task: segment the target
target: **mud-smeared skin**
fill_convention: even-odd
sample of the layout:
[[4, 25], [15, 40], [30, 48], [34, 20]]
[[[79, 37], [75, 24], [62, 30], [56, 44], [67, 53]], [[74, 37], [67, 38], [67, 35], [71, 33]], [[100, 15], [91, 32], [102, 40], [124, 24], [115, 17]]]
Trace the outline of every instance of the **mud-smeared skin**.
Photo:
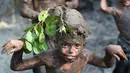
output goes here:
[[[60, 70], [61, 67], [66, 63], [67, 63], [62, 57], [59, 52], [58, 50], [52, 50], [50, 51], [43, 52], [39, 55], [36, 55], [35, 58], [27, 60], [22, 61], [22, 59], [20, 59], [22, 56], [22, 52], [20, 51], [14, 54], [12, 58], [12, 62], [11, 63], [16, 65], [12, 65], [12, 69], [20, 70], [24, 70], [34, 68], [32, 67], [44, 65], [46, 66], [46, 73], [65, 73], [61, 71], [63, 70]], [[65, 69], [63, 69], [66, 71], [69, 71]], [[13, 60], [16, 59], [18, 60]], [[18, 59], [19, 57], [19, 61]]]
[[[70, 8], [78, 8], [79, 4], [79, 0], [23, 0], [22, 7], [21, 8], [21, 12], [20, 12], [22, 16], [28, 18], [33, 19], [37, 19], [37, 17], [40, 11], [50, 8], [53, 8], [60, 5], [63, 5]], [[32, 3], [33, 5], [32, 4], [33, 7], [32, 9], [30, 6]]]
[[[113, 63], [114, 59], [113, 61], [113, 55], [119, 54], [118, 55], [121, 57], [126, 59], [126, 57], [120, 46], [116, 45], [111, 45], [106, 48], [106, 53], [105, 57], [101, 58], [94, 56], [92, 52], [86, 49], [84, 49], [84, 45], [85, 37], [84, 38], [85, 33], [82, 33], [78, 34], [78, 32], [75, 32], [80, 29], [75, 27], [74, 28], [71, 24], [71, 26], [73, 30], [76, 34], [71, 35], [71, 34], [68, 33], [68, 36], [64, 36], [63, 39], [62, 36], [63, 35], [59, 36], [56, 36], [56, 38], [59, 38], [61, 37], [62, 39], [57, 39], [56, 40], [56, 42], [68, 41], [69, 44], [67, 45], [74, 45], [72, 44], [76, 42], [74, 40], [79, 40], [80, 43], [82, 43], [80, 50], [81, 50], [79, 54], [77, 55], [75, 60], [71, 61], [66, 60], [62, 55], [64, 54], [60, 51], [61, 47], [60, 47], [61, 45], [57, 43], [53, 43], [56, 45], [53, 50], [49, 49], [48, 51], [42, 52], [40, 54], [36, 55], [33, 57], [29, 59], [22, 59], [22, 54], [23, 52], [21, 47], [21, 50], [17, 51], [19, 48], [15, 48], [16, 51], [14, 53], [11, 60], [11, 69], [14, 70], [18, 70], [16, 71], [22, 70], [31, 69], [35, 67], [38, 67], [44, 65], [46, 66], [46, 72], [49, 73], [53, 73], [51, 72], [56, 73], [81, 73], [82, 70], [87, 63], [94, 64], [92, 65], [103, 67], [111, 67]], [[15, 41], [13, 42], [12, 40], [12, 44], [11, 42], [8, 42], [5, 46], [4, 44], [5, 49], [3, 50], [6, 50], [5, 53], [9, 51], [7, 50], [11, 51], [10, 48], [18, 46], [15, 44], [13, 44], [20, 41], [18, 40], [19, 41]], [[73, 40], [71, 43], [70, 39], [72, 39]], [[9, 44], [11, 44], [12, 45], [10, 47]], [[71, 23], [74, 25], [76, 24]], [[80, 37], [80, 39], [77, 38]], [[76, 28], [77, 30], [75, 30]], [[51, 48], [50, 46], [49, 48]], [[78, 14], [77, 15], [78, 17]], [[59, 49], [56, 49], [57, 48]]]
[[130, 4], [129, 6], [127, 5], [123, 5], [123, 2], [120, 2], [124, 0], [119, 0], [118, 4], [119, 4], [121, 5], [117, 7], [119, 8], [111, 7], [107, 7], [106, 0], [101, 0], [101, 10], [105, 12], [105, 13], [112, 14], [114, 16], [116, 23], [118, 29], [120, 33], [120, 35], [128, 39], [130, 39], [130, 28], [129, 30], [130, 26], [130, 22], [129, 24], [130, 18]]
[[[125, 59], [126, 59], [126, 57], [120, 46], [116, 45], [109, 45], [106, 49], [106, 56], [105, 54], [104, 58], [101, 58], [94, 56], [92, 52], [86, 49], [82, 48], [79, 54], [80, 55], [77, 55], [75, 60], [71, 61], [67, 60], [63, 57], [63, 53], [60, 50], [60, 48], [58, 49], [49, 50], [44, 52], [39, 53], [41, 54], [36, 55], [33, 57], [29, 59], [22, 59], [22, 55], [23, 51], [21, 50], [14, 52], [14, 53], [11, 60], [11, 69], [13, 70], [17, 70], [17, 71], [29, 69], [43, 65], [47, 66], [46, 67], [46, 69], [47, 73], [53, 73], [51, 72], [56, 73], [81, 73], [81, 72], [85, 65], [89, 63], [90, 64], [92, 64], [96, 66], [105, 67], [111, 67], [114, 62], [112, 62], [116, 59], [114, 59], [114, 55], [118, 55], [117, 54], [121, 57]], [[10, 48], [6, 49], [6, 50], [10, 50], [8, 49]], [[16, 50], [19, 48], [15, 48]], [[7, 47], [6, 44], [5, 47]], [[71, 43], [70, 45], [72, 45]]]
[[[53, 8], [60, 5], [63, 5], [70, 8], [77, 8], [79, 5], [79, 0], [23, 0], [23, 1], [20, 13], [21, 15], [22, 16], [26, 18], [28, 18], [32, 19], [32, 22], [37, 22], [38, 20], [37, 21], [39, 13], [39, 12], [46, 9], [51, 8]], [[51, 46], [51, 49], [55, 49], [55, 38], [53, 37], [46, 37], [48, 46], [50, 48]], [[29, 7], [31, 6], [31, 3], [33, 8]], [[37, 73], [39, 69], [37, 71], [36, 69], [36, 73]], [[35, 73], [35, 71], [34, 69], [34, 73]]]
[[83, 37], [86, 37], [88, 36], [88, 28], [87, 24], [84, 19], [82, 15], [76, 10], [72, 9], [66, 9], [65, 12], [64, 18], [65, 22], [71, 26], [71, 27], [76, 29], [74, 30], [81, 33], [85, 36]]
[[129, 24], [130, 18], [130, 7], [128, 10], [124, 9], [121, 10], [123, 14], [124, 15], [116, 14], [118, 15], [113, 15], [115, 19], [116, 23], [116, 24], [121, 35], [122, 36], [127, 38], [130, 39], [130, 22]]
[[[26, 60], [22, 59], [22, 49], [21, 51], [15, 52], [13, 55], [12, 59], [11, 66], [13, 70], [21, 70], [30, 69], [38, 66], [45, 65], [46, 65], [47, 69], [47, 71], [48, 73], [52, 73], [53, 70], [53, 73], [58, 70], [59, 71], [55, 73], [59, 73], [62, 73], [60, 69], [60, 72], [59, 69], [62, 68], [65, 72], [66, 73], [66, 70], [68, 73], [76, 73], [74, 72], [68, 72], [69, 71], [70, 71], [70, 67], [69, 69], [65, 69], [69, 67], [62, 67], [62, 66], [67, 64], [68, 62], [65, 61], [63, 57], [60, 57], [60, 53], [61, 52], [57, 51], [56, 52], [52, 50], [51, 52], [47, 52], [47, 51], [35, 56], [35, 57], [30, 58], [32, 59], [28, 59]], [[84, 51], [84, 49], [81, 56], [77, 56], [79, 57], [73, 62], [72, 61], [73, 65], [77, 65], [75, 66], [77, 67], [81, 65], [84, 67], [87, 64], [88, 60], [90, 64], [91, 62], [91, 64], [103, 67], [109, 67], [113, 62], [112, 58], [114, 58], [109, 54], [110, 52], [110, 50], [104, 58], [98, 58], [94, 56], [93, 56], [92, 52], [87, 50], [88, 51]], [[74, 31], [74, 32], [78, 33], [79, 32], [82, 34], [78, 36], [85, 36], [86, 38], [87, 29], [85, 29], [85, 26], [83, 21], [85, 20], [81, 19], [83, 17], [75, 10], [73, 10], [72, 11], [72, 14], [74, 11], [74, 14], [73, 14], [76, 19], [76, 20], [80, 20], [76, 22], [78, 23], [72, 23], [71, 21], [67, 21], [72, 18], [72, 19], [74, 18], [70, 15], [70, 17], [66, 15], [65, 16], [67, 17], [65, 18], [64, 18], [67, 24], [71, 26]], [[69, 15], [69, 13], [66, 13], [70, 11], [71, 11], [71, 10], [66, 10], [65, 13]], [[117, 50], [113, 51], [115, 50], [111, 49], [111, 52], [117, 52]], [[79, 73], [81, 73], [81, 69], [80, 68], [80, 72], [76, 71], [78, 72], [77, 73]], [[68, 66], [73, 67], [71, 64]], [[78, 28], [78, 24], [79, 26], [81, 28]], [[76, 61], [78, 62], [74, 63]], [[77, 69], [75, 68], [74, 68], [75, 70]], [[53, 47], [56, 48], [58, 47]], [[86, 53], [88, 54], [83, 54]], [[83, 41], [82, 43], [84, 43]], [[118, 52], [119, 54], [119, 51]]]
[[117, 7], [108, 7], [107, 2], [106, 0], [101, 0], [101, 7], [102, 11], [104, 11], [106, 13], [111, 14], [113, 15], [116, 22], [116, 25], [118, 29], [120, 34], [118, 39], [118, 43], [122, 48], [126, 55], [127, 55], [128, 61], [122, 59], [122, 60], [117, 62], [116, 65], [115, 69], [114, 69], [113, 73], [128, 73], [130, 72], [129, 69], [129, 64], [130, 66], [129, 62], [130, 62], [129, 58], [130, 52], [129, 53], [130, 46], [129, 48], [130, 44], [129, 45], [130, 37], [130, 22], [129, 24], [130, 20], [130, 0], [117, 0]]

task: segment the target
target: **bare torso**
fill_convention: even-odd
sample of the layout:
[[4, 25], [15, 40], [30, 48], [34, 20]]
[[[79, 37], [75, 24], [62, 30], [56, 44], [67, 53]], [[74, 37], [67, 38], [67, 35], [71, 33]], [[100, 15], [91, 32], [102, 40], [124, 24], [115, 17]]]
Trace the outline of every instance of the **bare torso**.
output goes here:
[[[65, 7], [72, 8], [78, 8], [79, 4], [79, 0], [23, 0], [23, 1], [20, 12], [21, 16], [25, 17], [26, 18], [35, 19], [33, 20], [37, 19], [37, 18], [39, 14], [39, 12], [41, 12], [43, 10], [50, 8], [55, 8], [53, 7], [64, 5]], [[33, 9], [29, 7], [32, 5]]]
[[53, 7], [60, 5], [65, 5], [66, 0], [38, 0], [38, 11], [41, 11], [48, 8]]
[[[56, 53], [59, 52], [58, 50], [53, 50], [46, 53], [46, 52], [45, 53], [43, 52], [43, 53], [41, 53], [41, 57], [40, 57], [44, 63], [45, 62], [45, 66], [46, 66], [46, 73], [69, 73], [67, 72], [69, 70], [72, 68], [73, 62], [68, 62], [64, 60], [64, 58], [60, 55], [60, 53]], [[80, 73], [80, 72], [77, 72], [77, 73]], [[50, 57], [49, 59], [48, 57]], [[86, 57], [88, 57], [86, 56]], [[43, 57], [45, 57], [43, 58]], [[45, 58], [47, 58], [45, 59]], [[88, 63], [86, 62], [86, 63]], [[85, 50], [86, 51], [86, 50]], [[51, 53], [51, 54], [50, 53]], [[86, 54], [85, 54], [86, 55]]]
[[[75, 57], [76, 58], [71, 58], [71, 59], [65, 56], [64, 52], [60, 50], [55, 49], [42, 52], [39, 54], [35, 55], [35, 56], [28, 59], [22, 59], [23, 51], [22, 45], [24, 45], [25, 44], [21, 41], [15, 40], [13, 40], [7, 43], [3, 46], [4, 50], [2, 50], [2, 53], [8, 53], [12, 52], [12, 49], [14, 52], [12, 56], [11, 61], [10, 68], [15, 71], [20, 71], [30, 69], [44, 65], [46, 66], [46, 72], [49, 73], [81, 73], [82, 69], [86, 66], [87, 63], [97, 66], [103, 67], [107, 68], [105, 67], [110, 67], [112, 66], [114, 62], [113, 62], [115, 57], [112, 56], [113, 54], [115, 55], [119, 55], [121, 59], [122, 58], [128, 60], [122, 49], [119, 45], [111, 45], [107, 46], [105, 50], [106, 50], [106, 55], [102, 58], [101, 58], [94, 56], [94, 54], [90, 51], [86, 49], [82, 49], [82, 52]], [[11, 48], [15, 47], [14, 49]], [[68, 51], [69, 53], [69, 48]], [[73, 51], [74, 53], [74, 48]], [[115, 54], [113, 53], [117, 53]], [[13, 45], [15, 46], [12, 46]]]
[[123, 14], [124, 15], [117, 15], [119, 14], [115, 15], [114, 16], [116, 23], [117, 26], [121, 36], [126, 37], [128, 39], [130, 39], [130, 8], [126, 10], [122, 10]]

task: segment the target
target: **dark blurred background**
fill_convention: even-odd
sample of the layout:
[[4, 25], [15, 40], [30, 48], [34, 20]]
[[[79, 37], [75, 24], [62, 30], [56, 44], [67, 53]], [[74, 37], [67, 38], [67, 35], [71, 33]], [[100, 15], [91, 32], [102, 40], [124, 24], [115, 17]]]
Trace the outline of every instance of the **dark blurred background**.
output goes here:
[[[118, 32], [114, 21], [112, 16], [110, 15], [108, 15], [100, 11], [100, 0], [80, 0], [80, 5], [79, 10], [82, 14], [88, 25], [89, 29], [89, 34], [88, 38], [86, 38], [87, 43], [86, 46], [89, 50], [93, 51], [97, 56], [103, 57], [104, 55], [104, 49], [107, 45], [112, 43], [116, 43], [116, 42], [118, 36]], [[14, 39], [19, 39], [23, 34], [24, 33], [23, 30], [27, 27], [31, 25], [31, 23], [29, 19], [23, 18], [19, 15], [19, 9], [21, 5], [21, 0], [0, 0], [0, 52], [3, 44], [9, 40]], [[9, 66], [11, 57], [11, 55], [0, 54], [0, 73], [32, 73], [32, 70], [20, 71], [15, 72], [11, 70]], [[84, 68], [83, 73], [112, 73], [114, 66], [111, 68], [106, 69], [98, 67], [93, 66], [91, 65], [87, 65], [85, 69]], [[113, 5], [115, 5], [116, 1], [115, 3], [116, 0], [108, 0], [109, 3], [111, 3], [110, 6]], [[25, 55], [25, 57], [29, 56], [31, 55]]]

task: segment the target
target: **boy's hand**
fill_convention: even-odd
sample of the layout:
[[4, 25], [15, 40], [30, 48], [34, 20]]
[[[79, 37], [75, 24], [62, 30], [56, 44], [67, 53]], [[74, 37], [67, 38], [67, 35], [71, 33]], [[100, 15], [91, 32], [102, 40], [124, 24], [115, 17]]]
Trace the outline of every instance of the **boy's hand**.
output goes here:
[[18, 51], [21, 50], [24, 44], [24, 42], [20, 40], [12, 40], [8, 41], [4, 46], [3, 44], [3, 49], [1, 53], [5, 54], [4, 53], [10, 54]]
[[118, 60], [120, 60], [122, 58], [126, 60], [128, 60], [126, 56], [126, 55], [122, 49], [120, 45], [110, 45], [106, 48], [106, 52], [117, 59]]

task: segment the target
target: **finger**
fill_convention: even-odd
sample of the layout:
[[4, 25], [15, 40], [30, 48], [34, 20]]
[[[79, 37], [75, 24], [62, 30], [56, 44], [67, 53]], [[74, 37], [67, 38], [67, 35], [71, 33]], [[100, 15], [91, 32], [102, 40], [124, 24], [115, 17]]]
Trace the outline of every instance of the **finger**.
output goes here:
[[8, 51], [7, 52], [8, 55], [15, 52], [16, 50], [17, 52], [17, 48], [14, 48]]
[[2, 46], [3, 47], [5, 47], [10, 41], [10, 40]]
[[120, 61], [120, 57], [118, 55], [114, 54], [113, 56], [119, 61]]
[[7, 46], [5, 47], [3, 47], [3, 49], [1, 53], [3, 54], [7, 52], [9, 49]]
[[123, 59], [128, 60], [127, 56], [126, 55], [122, 50], [121, 52], [119, 52], [120, 57], [125, 58]]
[[2, 54], [3, 53], [7, 52], [10, 48], [13, 48], [13, 44], [12, 43], [7, 43], [3, 48], [5, 49], [2, 50]]
[[5, 53], [4, 51], [3, 54], [6, 54], [14, 48], [10, 48], [12, 49], [8, 49]]
[[123, 57], [125, 60], [129, 60], [128, 59], [125, 53], [122, 51]]

